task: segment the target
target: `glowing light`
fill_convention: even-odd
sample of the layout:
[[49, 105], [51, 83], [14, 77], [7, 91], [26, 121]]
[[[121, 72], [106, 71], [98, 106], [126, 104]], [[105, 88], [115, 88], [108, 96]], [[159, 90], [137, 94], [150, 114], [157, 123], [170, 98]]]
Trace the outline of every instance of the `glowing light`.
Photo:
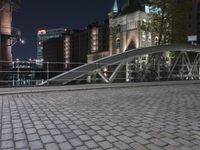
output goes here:
[[25, 41], [22, 39], [20, 39], [20, 43], [23, 44], [25, 44]]
[[44, 29], [40, 30], [38, 30], [38, 34], [41, 35], [42, 34], [46, 34], [46, 30]]

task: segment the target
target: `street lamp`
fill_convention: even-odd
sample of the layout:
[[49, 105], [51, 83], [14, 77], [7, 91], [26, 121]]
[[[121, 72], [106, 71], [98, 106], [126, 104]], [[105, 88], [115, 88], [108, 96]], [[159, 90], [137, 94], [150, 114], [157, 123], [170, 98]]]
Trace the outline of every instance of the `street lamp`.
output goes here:
[[20, 43], [23, 44], [25, 44], [25, 40], [21, 39], [20, 38]]

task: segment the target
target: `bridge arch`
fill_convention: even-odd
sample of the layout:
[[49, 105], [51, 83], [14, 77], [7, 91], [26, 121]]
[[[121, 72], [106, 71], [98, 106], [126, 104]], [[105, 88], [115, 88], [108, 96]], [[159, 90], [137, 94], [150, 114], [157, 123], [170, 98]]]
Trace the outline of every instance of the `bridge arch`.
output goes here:
[[[174, 52], [172, 51], [189, 52], [195, 52], [200, 53], [200, 47], [199, 45], [195, 46], [187, 44], [176, 44], [172, 45], [168, 45], [158, 46], [149, 47], [134, 49], [110, 56], [102, 58], [93, 62], [86, 64], [63, 73], [49, 80], [42, 83], [41, 84], [41, 85], [50, 84], [57, 84], [64, 85], [74, 80], [86, 77], [87, 76], [98, 73], [105, 82], [111, 82], [116, 75], [117, 71], [119, 71], [122, 67], [124, 65], [131, 59], [138, 56], [150, 54], [165, 52], [169, 51]], [[119, 64], [109, 79], [101, 73], [101, 69], [109, 65], [113, 65], [115, 64]], [[200, 61], [200, 58], [196, 58], [197, 60]], [[191, 67], [190, 65], [190, 73], [191, 71], [192, 65]]]

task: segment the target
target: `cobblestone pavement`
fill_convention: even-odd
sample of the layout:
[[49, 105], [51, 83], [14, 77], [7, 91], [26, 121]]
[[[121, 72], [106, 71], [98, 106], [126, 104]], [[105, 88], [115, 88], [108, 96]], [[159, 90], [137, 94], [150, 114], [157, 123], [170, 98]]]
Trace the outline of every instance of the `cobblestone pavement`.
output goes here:
[[49, 93], [27, 94], [10, 95], [0, 96], [0, 150], [12, 150], [10, 149], [23, 150], [31, 149], [34, 150], [44, 149], [51, 150], [103, 150], [101, 149], [110, 150], [200, 150], [200, 85], [183, 85], [129, 88], [113, 89], [65, 92]]

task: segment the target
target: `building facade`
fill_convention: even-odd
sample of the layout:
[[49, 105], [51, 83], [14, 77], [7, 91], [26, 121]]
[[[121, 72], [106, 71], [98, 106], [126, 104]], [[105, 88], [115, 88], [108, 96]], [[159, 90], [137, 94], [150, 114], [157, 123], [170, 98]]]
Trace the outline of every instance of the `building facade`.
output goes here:
[[43, 59], [43, 42], [49, 39], [53, 38], [62, 37], [64, 33], [65, 33], [67, 29], [63, 28], [58, 28], [54, 29], [45, 30], [47, 29], [41, 29], [37, 31], [37, 59]]
[[[118, 6], [117, 0], [115, 0], [111, 12], [108, 14], [109, 18], [109, 23], [107, 27], [103, 26], [108, 29], [107, 30], [106, 35], [108, 35], [108, 38], [106, 37], [103, 45], [107, 45], [106, 50], [105, 48], [102, 52], [98, 50], [98, 43], [93, 40], [93, 44], [91, 54], [88, 55], [88, 62], [98, 59], [102, 57], [109, 56], [127, 51], [127, 50], [136, 48], [152, 46], [152, 38], [150, 33], [145, 30], [145, 24], [148, 20], [149, 18], [147, 14], [146, 12], [145, 14], [145, 1], [139, 0], [128, 0], [121, 9]], [[92, 29], [92, 39], [93, 39], [97, 40], [99, 35], [99, 27], [94, 26]], [[106, 41], [109, 41], [108, 46], [106, 42]], [[101, 34], [106, 34], [102, 32]]]
[[64, 71], [77, 67], [86, 63], [87, 63], [87, 56], [89, 48], [89, 33], [87, 29], [83, 30], [66, 30], [66, 32], [60, 37], [55, 38], [51, 38], [43, 42], [43, 56], [44, 62], [43, 66], [47, 68], [45, 64], [47, 62], [49, 62], [49, 69], [53, 71], [53, 70]]
[[90, 62], [109, 55], [109, 25], [108, 20], [107, 20], [102, 23], [97, 22], [93, 23], [92, 24], [88, 26], [89, 38], [89, 52], [87, 56], [87, 61]]
[[68, 35], [63, 35], [62, 37], [54, 38], [49, 39], [43, 42], [43, 56], [44, 62], [43, 67], [46, 71], [47, 68], [51, 73], [50, 72], [51, 77], [56, 75], [62, 72], [70, 69], [70, 47], [69, 49], [70, 44], [70, 40]]
[[87, 55], [89, 51], [89, 33], [87, 29], [83, 29], [85, 30], [71, 30], [70, 35], [70, 56], [71, 68], [73, 68], [84, 64], [87, 63]]
[[194, 24], [195, 24], [193, 28], [194, 28], [194, 31], [196, 28], [197, 42], [199, 45], [200, 43], [200, 0], [192, 0], [194, 1], [193, 4], [192, 10], [193, 10], [191, 14], [192, 17], [193, 15], [192, 16], [193, 12], [197, 15], [194, 15], [195, 18], [192, 20], [190, 21], [193, 22], [194, 20]]

